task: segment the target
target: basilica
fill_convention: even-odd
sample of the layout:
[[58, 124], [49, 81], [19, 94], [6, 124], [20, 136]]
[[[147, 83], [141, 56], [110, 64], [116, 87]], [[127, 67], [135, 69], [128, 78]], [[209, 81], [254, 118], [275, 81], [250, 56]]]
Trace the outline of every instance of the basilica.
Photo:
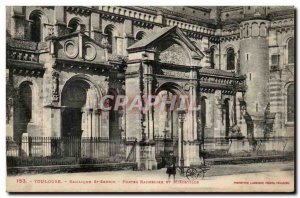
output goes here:
[[[204, 7], [182, 6], [135, 6], [6, 6], [6, 132], [9, 146], [7, 153], [12, 156], [43, 157], [74, 157], [98, 159], [111, 159], [112, 155], [115, 161], [134, 161], [140, 169], [154, 169], [163, 167], [163, 156], [173, 151], [179, 165], [186, 166], [203, 163], [204, 157], [209, 158], [257, 153], [286, 153], [294, 151], [295, 95], [294, 91], [295, 43], [295, 7], [257, 6], [212, 6]], [[114, 106], [119, 95], [130, 101], [138, 96], [142, 98], [152, 96], [167, 98], [162, 108], [154, 105], [149, 108], [141, 108], [129, 109], [127, 105], [109, 109], [100, 108], [99, 103], [104, 97], [108, 106]], [[173, 97], [176, 104], [180, 102], [179, 96], [186, 96], [187, 103], [196, 103], [196, 110], [169, 108]], [[125, 140], [124, 144], [114, 143]], [[142, 107], [147, 104], [141, 102]]]

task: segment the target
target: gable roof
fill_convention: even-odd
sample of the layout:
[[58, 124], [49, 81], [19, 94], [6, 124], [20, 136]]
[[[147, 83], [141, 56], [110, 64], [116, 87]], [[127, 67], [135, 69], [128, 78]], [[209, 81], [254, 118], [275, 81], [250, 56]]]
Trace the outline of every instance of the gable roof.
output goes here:
[[177, 26], [172, 26], [174, 27], [167, 27], [158, 29], [157, 31], [150, 35], [146, 37], [135, 43], [129, 47], [127, 49], [128, 52], [132, 52], [146, 49], [155, 42], [162, 40], [167, 36], [173, 33], [174, 33], [179, 37], [182, 42], [184, 42], [189, 49], [201, 58], [205, 56], [204, 55], [197, 46], [193, 44], [190, 40]]
[[167, 27], [159, 29], [160, 30], [155, 33], [150, 35], [149, 34], [144, 38], [135, 43], [127, 48], [128, 51], [129, 49], [129, 51], [133, 49], [146, 47], [147, 46], [153, 42], [158, 38], [162, 36], [167, 33], [167, 32], [173, 28], [175, 28], [175, 26], [173, 27]]
[[102, 48], [106, 48], [102, 44], [97, 42], [93, 39], [87, 35], [82, 32], [78, 31], [76, 32], [75, 32], [61, 36], [57, 37], [58, 36], [50, 36], [45, 38], [46, 42], [48, 40], [53, 40], [58, 41], [63, 40], [68, 38], [77, 37], [80, 35], [83, 37], [81, 38], [85, 38], [96, 45]]

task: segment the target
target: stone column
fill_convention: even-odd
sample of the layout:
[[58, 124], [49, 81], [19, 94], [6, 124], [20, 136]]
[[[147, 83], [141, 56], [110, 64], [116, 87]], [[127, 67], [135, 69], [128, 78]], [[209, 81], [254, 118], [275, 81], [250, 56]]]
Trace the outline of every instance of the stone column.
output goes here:
[[6, 110], [6, 137], [8, 137], [12, 139], [14, 134], [14, 118], [15, 114], [14, 114], [16, 107], [15, 105], [17, 100], [17, 90], [14, 86], [13, 81], [13, 76], [12, 69], [6, 69]]
[[[214, 121], [214, 138], [219, 138], [224, 136], [225, 134], [225, 133], [222, 121], [223, 114], [222, 109], [223, 104], [221, 95], [221, 91], [220, 90], [216, 90], [215, 93], [215, 104]], [[225, 122], [225, 118], [223, 121]]]
[[[179, 163], [181, 167], [184, 167], [187, 163], [185, 163], [185, 158], [184, 152], [188, 152], [188, 149], [186, 145], [187, 145], [187, 141], [184, 141], [184, 123], [186, 111], [183, 109], [178, 109], [178, 113], [180, 125], [180, 130], [179, 143], [178, 145], [180, 145], [179, 150]], [[183, 168], [181, 170], [181, 174], [185, 173]]]
[[96, 111], [95, 109], [95, 125], [96, 123], [95, 129], [96, 127], [95, 132], [95, 137], [102, 137], [101, 130], [102, 126], [101, 113], [101, 109], [97, 109]]
[[102, 109], [100, 118], [101, 124], [101, 137], [107, 137], [108, 139], [109, 135], [109, 111], [103, 111]]
[[55, 35], [57, 36], [61, 36], [65, 35], [66, 31], [68, 31], [67, 29], [67, 25], [65, 19], [65, 11], [63, 6], [55, 6], [54, 17], [55, 15]]
[[198, 126], [197, 117], [198, 108], [197, 97], [197, 82], [194, 80], [197, 78], [197, 74], [195, 70], [192, 69], [190, 72], [190, 80], [191, 78], [189, 85], [189, 105], [187, 115], [189, 120], [188, 122], [189, 126], [189, 130], [185, 132], [185, 136], [184, 140], [187, 141], [186, 145], [186, 151], [184, 151], [185, 159], [185, 163], [186, 165], [195, 164], [200, 164], [199, 150], [199, 146], [197, 138], [197, 130]]
[[95, 40], [98, 44], [101, 44], [102, 38], [102, 20], [100, 14], [95, 12], [92, 12], [91, 15], [91, 25], [90, 30], [91, 38]]
[[237, 124], [240, 126], [241, 132], [243, 135], [243, 136], [247, 137], [247, 126], [245, 121], [244, 116], [246, 112], [246, 108], [242, 93], [241, 92], [237, 92], [236, 95], [236, 109], [237, 115], [236, 113], [237, 119]]
[[144, 71], [144, 77], [145, 91], [143, 91], [147, 94], [145, 96], [146, 100], [146, 104], [144, 104], [149, 106], [146, 109], [146, 116], [145, 114], [146, 120], [145, 122], [146, 126], [145, 131], [147, 138], [152, 140], [154, 135], [153, 126], [154, 126], [153, 113], [152, 106], [148, 105], [149, 104], [149, 100], [151, 100], [151, 98], [153, 91], [152, 83], [153, 81], [153, 77], [151, 76], [152, 72], [152, 65], [143, 63]]
[[81, 127], [83, 132], [82, 133], [82, 137], [85, 138], [90, 137], [90, 132], [89, 134], [90, 130], [89, 123], [90, 119], [89, 114], [89, 110], [85, 108], [82, 108], [82, 127]]
[[133, 30], [132, 20], [125, 19], [124, 22], [123, 37], [124, 35], [123, 44], [123, 55], [127, 55], [127, 51], [126, 49], [131, 45], [134, 43], [134, 39]]
[[13, 6], [12, 9], [13, 14], [12, 17], [12, 26], [11, 33], [13, 38], [20, 39], [24, 39], [25, 35], [25, 18], [23, 10], [23, 6]]
[[[138, 98], [140, 95], [140, 81], [141, 83], [140, 77], [141, 79], [140, 73], [141, 63], [131, 63], [133, 64], [128, 64], [128, 66], [125, 75], [126, 91], [126, 95], [128, 98], [128, 104], [130, 104], [126, 109], [126, 134], [127, 138], [131, 137], [135, 137], [137, 141], [136, 146], [135, 144], [136, 149], [132, 152], [135, 152], [136, 157], [136, 161], [138, 165], [138, 169], [145, 168], [145, 165], [140, 165], [145, 162], [140, 158], [143, 158], [143, 154], [141, 154], [141, 148], [139, 144], [142, 138], [141, 117], [141, 113], [139, 109], [135, 107], [133, 109], [131, 106], [132, 102], [138, 102], [133, 100]], [[127, 150], [126, 155], [127, 156], [129, 155], [132, 148], [133, 144], [129, 143], [126, 150]]]

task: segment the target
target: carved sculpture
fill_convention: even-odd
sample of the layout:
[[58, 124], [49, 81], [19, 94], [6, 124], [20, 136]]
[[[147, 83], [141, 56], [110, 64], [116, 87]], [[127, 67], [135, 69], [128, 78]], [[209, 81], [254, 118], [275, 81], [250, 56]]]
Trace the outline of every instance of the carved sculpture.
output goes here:
[[59, 73], [55, 71], [52, 74], [52, 101], [54, 102], [58, 102], [59, 100], [59, 88], [58, 90], [59, 86]]

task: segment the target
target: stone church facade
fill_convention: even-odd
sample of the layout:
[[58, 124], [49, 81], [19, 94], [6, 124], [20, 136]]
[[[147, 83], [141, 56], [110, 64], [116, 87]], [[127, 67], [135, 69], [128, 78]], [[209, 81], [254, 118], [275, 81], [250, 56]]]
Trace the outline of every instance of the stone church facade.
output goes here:
[[[136, 160], [141, 168], [153, 169], [157, 167], [157, 137], [176, 139], [171, 146], [179, 159], [183, 159], [186, 166], [201, 163], [204, 151], [226, 150], [231, 153], [256, 150], [258, 140], [264, 140], [263, 150], [281, 150], [294, 151], [294, 73], [295, 61], [294, 52], [295, 46], [294, 31], [295, 11], [293, 7], [171, 7], [148, 7], [102, 6], [83, 7], [79, 6], [7, 6], [6, 11], [6, 28], [7, 114], [7, 135], [16, 141], [25, 137], [103, 137], [113, 140], [132, 138], [137, 139]], [[164, 95], [173, 96], [188, 95], [188, 102], [195, 101], [200, 108], [194, 111], [177, 111], [161, 112], [155, 108], [138, 111], [131, 111], [125, 108], [120, 108], [115, 111], [99, 109], [98, 102], [107, 95], [119, 96], [123, 95], [131, 99], [138, 95], [142, 97]], [[126, 152], [131, 152], [129, 147]]]

